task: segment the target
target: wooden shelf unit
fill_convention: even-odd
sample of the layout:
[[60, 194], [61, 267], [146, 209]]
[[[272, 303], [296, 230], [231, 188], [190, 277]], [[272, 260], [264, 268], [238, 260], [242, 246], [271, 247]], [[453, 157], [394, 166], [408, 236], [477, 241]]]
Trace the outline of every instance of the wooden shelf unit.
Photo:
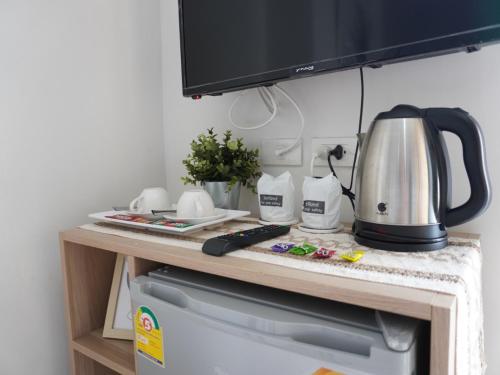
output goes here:
[[129, 342], [102, 338], [101, 333], [104, 322], [116, 257], [118, 253], [127, 256], [130, 279], [166, 264], [284, 290], [408, 316], [429, 321], [431, 326], [430, 353], [430, 375], [454, 375], [455, 361], [456, 297], [448, 294], [308, 272], [235, 257], [213, 257], [188, 249], [78, 229], [72, 229], [60, 233], [61, 255], [65, 289], [66, 309], [72, 370], [73, 375], [135, 374], [133, 342]]
[[102, 337], [102, 332], [111, 286], [114, 267], [116, 259], [116, 253], [71, 242], [61, 241], [61, 255], [63, 274], [65, 285], [66, 313], [68, 324], [69, 342], [72, 370], [74, 374], [83, 375], [106, 374], [122, 374], [131, 375], [135, 374], [135, 367], [133, 351], [133, 343], [129, 341], [106, 339]]
[[102, 337], [102, 328], [101, 328], [79, 338], [73, 340], [73, 349], [81, 354], [91, 358], [119, 374], [132, 375], [136, 374], [135, 373], [134, 353], [133, 342], [123, 340], [107, 339]]

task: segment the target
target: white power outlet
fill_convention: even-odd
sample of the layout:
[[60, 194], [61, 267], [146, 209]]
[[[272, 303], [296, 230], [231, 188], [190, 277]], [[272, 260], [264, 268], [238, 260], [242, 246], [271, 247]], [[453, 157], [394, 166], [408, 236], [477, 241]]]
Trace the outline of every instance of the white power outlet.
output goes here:
[[[334, 167], [352, 167], [354, 160], [354, 156], [356, 148], [357, 142], [357, 137], [338, 137], [334, 138], [312, 138], [312, 152], [316, 152], [322, 147], [326, 147], [331, 150], [335, 149], [339, 144], [344, 149], [344, 153], [343, 157], [339, 160], [332, 156], [331, 160]], [[317, 166], [328, 166], [327, 160], [323, 158], [317, 158], [315, 164]]]
[[294, 143], [297, 139], [264, 139], [261, 143], [261, 157], [263, 165], [272, 165], [277, 166], [281, 165], [288, 166], [302, 166], [302, 140], [291, 150], [281, 155], [277, 155], [277, 151], [284, 149]]

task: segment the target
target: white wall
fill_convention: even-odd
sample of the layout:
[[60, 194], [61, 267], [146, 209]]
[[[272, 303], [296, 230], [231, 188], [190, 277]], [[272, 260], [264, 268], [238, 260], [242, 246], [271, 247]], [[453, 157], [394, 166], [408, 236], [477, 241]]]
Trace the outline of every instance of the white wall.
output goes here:
[[[364, 130], [378, 112], [390, 109], [394, 105], [404, 103], [423, 107], [434, 106], [460, 106], [472, 113], [482, 126], [485, 136], [493, 188], [495, 197], [489, 211], [483, 216], [459, 229], [481, 233], [484, 256], [484, 297], [487, 359], [489, 363], [488, 374], [500, 374], [500, 358], [497, 351], [500, 346], [500, 301], [498, 297], [498, 268], [500, 264], [500, 254], [496, 235], [500, 218], [500, 169], [496, 163], [500, 158], [498, 139], [500, 135], [500, 75], [498, 71], [500, 64], [500, 45], [488, 47], [476, 54], [459, 54], [388, 66], [378, 70], [366, 69], [366, 100]], [[179, 182], [184, 170], [181, 162], [189, 150], [189, 143], [194, 136], [208, 127], [214, 126], [221, 131], [230, 127], [225, 113], [236, 93], [214, 98], [207, 97], [198, 102], [183, 98], [181, 92], [181, 74], [177, 6], [175, 1], [162, 1], [164, 108], [165, 152], [169, 191], [177, 197], [185, 187]], [[290, 168], [295, 177], [296, 186], [301, 186], [303, 176], [308, 173], [311, 138], [319, 136], [353, 136], [357, 125], [359, 102], [359, 75], [357, 71], [347, 71], [288, 82], [282, 84], [301, 105], [307, 120], [306, 131], [304, 135], [304, 167]], [[270, 127], [258, 132], [235, 132], [244, 137], [249, 145], [258, 146], [261, 138], [291, 136], [296, 134], [298, 120], [290, 105], [284, 103], [284, 112]], [[454, 202], [458, 204], [466, 199], [469, 187], [462, 169], [461, 152], [455, 139], [448, 137], [451, 143], [450, 149], [454, 181]], [[251, 121], [258, 107], [265, 117], [262, 105], [255, 101], [242, 102], [241, 113], [247, 113]], [[248, 193], [242, 203], [242, 207], [256, 207], [255, 200]], [[352, 220], [352, 216], [347, 203], [343, 206], [343, 219]], [[284, 168], [264, 168], [269, 173], [280, 173]], [[346, 169], [341, 176], [346, 178], [349, 173]]]
[[58, 247], [58, 231], [86, 222], [88, 213], [127, 203], [145, 186], [165, 184], [164, 154], [162, 138], [161, 72], [159, 5], [158, 0], [1, 0], [0, 5], [0, 198], [3, 213], [0, 228], [2, 270], [0, 274], [0, 305], [4, 316], [0, 320], [0, 375], [32, 374], [49, 375], [64, 375], [69, 373], [61, 275]]

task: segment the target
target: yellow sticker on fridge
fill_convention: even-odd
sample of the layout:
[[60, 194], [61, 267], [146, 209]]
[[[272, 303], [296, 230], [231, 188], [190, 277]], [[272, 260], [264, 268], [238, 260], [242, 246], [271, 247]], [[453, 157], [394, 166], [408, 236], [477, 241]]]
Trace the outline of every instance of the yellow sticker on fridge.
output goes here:
[[138, 354], [146, 358], [161, 367], [165, 367], [163, 340], [163, 330], [160, 326], [157, 318], [153, 311], [146, 306], [140, 306], [137, 310], [134, 319], [136, 346], [136, 350]]
[[313, 374], [311, 375], [343, 375], [345, 374], [341, 373], [328, 369], [324, 368], [320, 368]]

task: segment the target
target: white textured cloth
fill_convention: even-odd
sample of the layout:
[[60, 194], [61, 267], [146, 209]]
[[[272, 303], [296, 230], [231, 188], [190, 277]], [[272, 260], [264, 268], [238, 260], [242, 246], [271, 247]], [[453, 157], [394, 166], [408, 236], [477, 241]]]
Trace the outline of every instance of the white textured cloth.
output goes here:
[[[479, 240], [475, 239], [452, 237], [448, 247], [440, 251], [415, 253], [399, 253], [370, 249], [356, 244], [351, 233], [319, 234], [308, 234], [293, 227], [289, 234], [246, 249], [233, 252], [227, 255], [303, 270], [376, 282], [429, 290], [451, 294], [457, 297], [456, 371], [456, 375], [475, 375], [484, 373], [486, 368], [484, 357], [481, 277], [482, 259]], [[141, 240], [177, 246], [199, 251], [205, 239], [231, 232], [253, 228], [257, 226], [254, 222], [244, 220], [231, 222], [217, 228], [194, 233], [184, 237], [175, 236], [159, 233], [142, 231], [102, 224], [88, 224], [81, 227], [83, 229]], [[356, 249], [366, 250], [365, 255], [359, 263], [349, 263], [335, 257], [327, 260], [320, 260], [288, 254], [278, 254], [270, 251], [271, 246], [278, 242], [291, 242], [297, 244], [306, 242], [340, 251]]]

